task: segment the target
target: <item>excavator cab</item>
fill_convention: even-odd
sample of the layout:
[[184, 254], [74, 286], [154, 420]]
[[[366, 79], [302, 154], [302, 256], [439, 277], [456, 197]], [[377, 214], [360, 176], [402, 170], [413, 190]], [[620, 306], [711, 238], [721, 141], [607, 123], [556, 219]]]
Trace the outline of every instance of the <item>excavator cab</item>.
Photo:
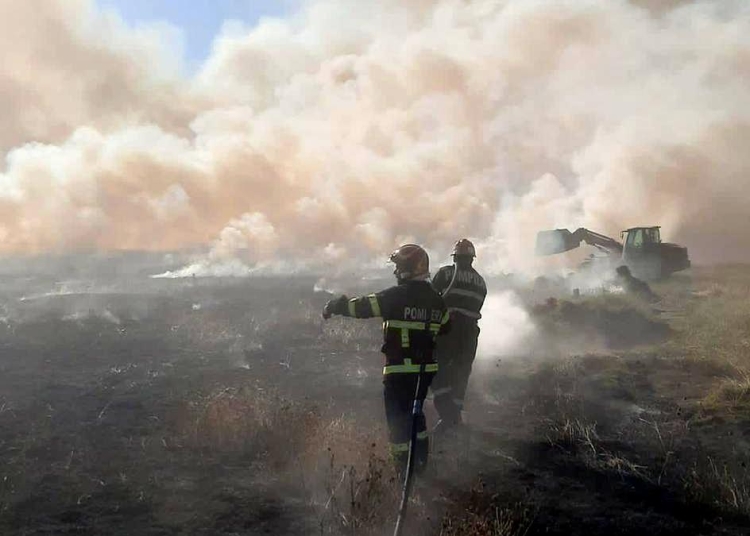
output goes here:
[[634, 227], [621, 232], [624, 247], [622, 257], [625, 264], [629, 266], [636, 275], [651, 280], [659, 278], [662, 273], [661, 242], [660, 227], [655, 226], [651, 227]]
[[656, 227], [642, 227], [632, 228], [621, 232], [621, 238], [624, 238], [625, 250], [629, 248], [638, 249], [649, 246], [651, 244], [661, 244], [660, 231], [660, 227]]

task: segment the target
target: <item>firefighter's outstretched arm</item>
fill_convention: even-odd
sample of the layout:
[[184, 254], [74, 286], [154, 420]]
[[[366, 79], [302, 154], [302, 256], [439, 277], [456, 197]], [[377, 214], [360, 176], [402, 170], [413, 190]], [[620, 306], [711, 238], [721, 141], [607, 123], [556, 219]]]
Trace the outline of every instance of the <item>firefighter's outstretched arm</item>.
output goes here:
[[351, 299], [343, 295], [328, 302], [324, 308], [323, 313], [323, 318], [327, 319], [334, 315], [346, 316], [356, 318], [366, 318], [381, 317], [382, 315], [378, 295], [371, 294], [367, 296], [352, 298]]

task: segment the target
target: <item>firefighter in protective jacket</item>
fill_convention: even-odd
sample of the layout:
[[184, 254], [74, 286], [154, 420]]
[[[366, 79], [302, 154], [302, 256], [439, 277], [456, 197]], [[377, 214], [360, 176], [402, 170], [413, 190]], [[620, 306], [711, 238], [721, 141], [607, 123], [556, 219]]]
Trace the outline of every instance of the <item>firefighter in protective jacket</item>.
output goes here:
[[487, 290], [485, 279], [471, 266], [476, 255], [474, 245], [467, 239], [461, 239], [455, 244], [453, 252], [454, 265], [441, 267], [433, 279], [433, 286], [442, 295], [450, 314], [452, 328], [449, 335], [439, 340], [436, 350], [441, 369], [433, 381], [432, 386], [435, 407], [441, 418], [436, 429], [445, 429], [462, 424], [462, 411], [468, 382], [476, 353], [479, 333], [478, 321], [481, 317], [480, 312], [486, 298]]
[[[429, 281], [429, 259], [425, 250], [418, 245], [407, 244], [394, 251], [389, 260], [395, 264], [394, 273], [398, 281], [397, 285], [377, 293], [350, 299], [344, 295], [328, 302], [323, 313], [324, 318], [337, 315], [359, 318], [381, 317], [383, 321], [383, 331], [384, 343], [381, 350], [385, 355], [385, 365], [383, 373], [385, 412], [388, 426], [391, 455], [400, 471], [404, 470], [408, 456], [411, 431], [413, 403], [416, 395], [423, 402], [431, 381], [438, 368], [433, 352], [437, 336], [449, 330], [449, 316], [442, 297], [434, 290]], [[425, 419], [423, 414], [417, 417], [416, 470], [422, 470], [426, 466], [429, 448]], [[416, 394], [417, 380], [424, 364], [420, 392]]]

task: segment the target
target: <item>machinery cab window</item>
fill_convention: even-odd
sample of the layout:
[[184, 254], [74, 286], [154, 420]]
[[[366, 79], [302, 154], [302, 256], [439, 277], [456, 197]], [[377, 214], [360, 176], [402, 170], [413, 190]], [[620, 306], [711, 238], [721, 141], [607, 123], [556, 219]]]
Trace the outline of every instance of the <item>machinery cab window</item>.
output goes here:
[[645, 229], [645, 243], [652, 243], [656, 244], [661, 243], [660, 234], [659, 228]]
[[629, 248], [633, 248], [638, 249], [643, 247], [644, 237], [644, 229], [636, 229], [629, 232], [628, 233], [626, 246]]
[[626, 248], [640, 249], [646, 245], [657, 244], [661, 243], [660, 235], [660, 231], [658, 227], [653, 228], [638, 228], [629, 230], [627, 234]]

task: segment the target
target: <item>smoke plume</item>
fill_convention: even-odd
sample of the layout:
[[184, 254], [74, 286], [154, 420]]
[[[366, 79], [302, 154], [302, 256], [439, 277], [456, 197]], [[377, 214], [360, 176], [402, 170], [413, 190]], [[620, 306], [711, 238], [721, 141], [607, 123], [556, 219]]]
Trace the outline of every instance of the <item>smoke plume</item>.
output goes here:
[[0, 96], [4, 121], [0, 149], [7, 154], [0, 178], [0, 251], [4, 254], [123, 249], [166, 250], [206, 247], [206, 262], [268, 263], [280, 259], [302, 266], [377, 259], [401, 242], [415, 240], [443, 253], [460, 236], [476, 239], [485, 268], [510, 269], [532, 268], [533, 235], [542, 228], [583, 226], [612, 235], [629, 226], [662, 224], [665, 237], [688, 245], [694, 261], [750, 260], [750, 150], [750, 6], [744, 0], [688, 1], [433, 0], [362, 2], [314, 0], [286, 19], [264, 19], [253, 28], [227, 24], [197, 75], [182, 73], [178, 31], [163, 25], [133, 28], [88, 0], [1, 2], [0, 7]]
[[511, 290], [499, 293], [488, 295], [482, 310], [482, 318], [479, 322], [481, 334], [477, 351], [477, 358], [480, 362], [485, 361], [493, 361], [499, 358], [517, 355], [524, 355], [530, 337], [534, 335], [536, 328], [520, 300]]

